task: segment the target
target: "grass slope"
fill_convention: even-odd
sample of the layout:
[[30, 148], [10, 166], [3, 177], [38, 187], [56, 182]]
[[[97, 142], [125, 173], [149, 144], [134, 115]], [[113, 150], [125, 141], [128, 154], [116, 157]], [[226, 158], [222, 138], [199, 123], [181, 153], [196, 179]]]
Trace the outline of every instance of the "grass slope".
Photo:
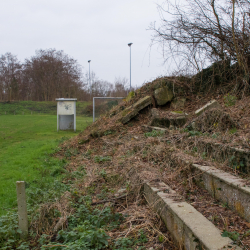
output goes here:
[[[62, 164], [59, 159], [51, 159], [48, 155], [55, 151], [55, 150], [62, 138], [66, 139], [77, 135], [72, 131], [56, 131], [56, 125], [57, 121], [56, 116], [52, 115], [2, 115], [0, 121], [0, 216], [6, 213], [7, 210], [16, 206], [16, 198], [15, 181], [26, 181], [30, 185], [36, 185], [36, 182], [41, 180], [47, 182], [53, 181], [53, 176], [45, 174], [47, 173], [45, 172], [54, 169], [54, 171]], [[77, 117], [77, 133], [91, 123], [92, 118], [81, 117]]]

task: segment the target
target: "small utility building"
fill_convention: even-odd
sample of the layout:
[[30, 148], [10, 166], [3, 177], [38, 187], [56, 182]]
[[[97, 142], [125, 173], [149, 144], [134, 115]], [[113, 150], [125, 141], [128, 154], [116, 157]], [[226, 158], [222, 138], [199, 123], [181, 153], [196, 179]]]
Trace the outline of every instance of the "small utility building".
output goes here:
[[57, 100], [56, 98], [57, 104], [57, 131], [62, 130], [72, 130], [76, 131], [76, 103], [77, 99], [75, 98], [58, 98]]

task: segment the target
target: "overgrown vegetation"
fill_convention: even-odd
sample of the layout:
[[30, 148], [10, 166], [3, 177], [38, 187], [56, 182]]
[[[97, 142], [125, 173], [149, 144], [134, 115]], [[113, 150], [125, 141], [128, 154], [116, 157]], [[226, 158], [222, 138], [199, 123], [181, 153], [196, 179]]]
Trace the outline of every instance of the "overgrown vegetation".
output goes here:
[[161, 23], [157, 27], [154, 22], [150, 27], [154, 33], [153, 42], [162, 45], [164, 56], [167, 55], [165, 59], [176, 66], [176, 75], [194, 76], [190, 79], [186, 77], [186, 84], [187, 82], [190, 90], [196, 92], [203, 92], [214, 89], [214, 87], [224, 85], [234, 81], [234, 92], [241, 90], [245, 92], [249, 92], [249, 40], [250, 33], [249, 26], [249, 18], [248, 14], [250, 6], [250, 1], [225, 1], [213, 0], [209, 2], [205, 0], [187, 0], [179, 2], [167, 0], [157, 7], [161, 15]]
[[230, 95], [228, 92], [228, 94], [224, 96], [224, 100], [225, 104], [227, 107], [232, 106], [234, 106], [236, 102], [237, 98], [236, 96]]
[[144, 134], [146, 138], [147, 137], [154, 137], [163, 136], [165, 132], [164, 131], [154, 130], [151, 132], [147, 132]]

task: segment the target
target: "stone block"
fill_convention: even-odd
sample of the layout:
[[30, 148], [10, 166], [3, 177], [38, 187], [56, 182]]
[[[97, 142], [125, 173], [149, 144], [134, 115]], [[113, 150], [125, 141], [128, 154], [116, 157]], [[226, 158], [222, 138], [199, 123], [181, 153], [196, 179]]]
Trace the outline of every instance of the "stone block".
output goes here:
[[152, 119], [150, 123], [149, 124], [150, 126], [163, 127], [169, 128], [171, 127], [175, 128], [178, 127], [182, 127], [186, 122], [186, 114], [177, 112], [173, 112], [160, 114], [158, 110], [156, 109], [152, 109], [151, 113], [152, 115]]
[[164, 87], [159, 88], [154, 91], [154, 96], [158, 105], [163, 105], [172, 100], [174, 96], [172, 90], [171, 90], [166, 86]]
[[174, 110], [179, 110], [184, 108], [186, 100], [186, 98], [175, 98], [175, 99], [171, 101], [171, 108], [176, 109]]

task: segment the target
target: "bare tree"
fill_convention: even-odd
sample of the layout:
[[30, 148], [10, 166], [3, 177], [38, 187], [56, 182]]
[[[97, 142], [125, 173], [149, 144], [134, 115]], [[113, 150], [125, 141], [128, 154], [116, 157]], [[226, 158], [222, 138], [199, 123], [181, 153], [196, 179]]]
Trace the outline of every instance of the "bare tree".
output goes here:
[[0, 88], [1, 94], [0, 96], [2, 100], [5, 98], [9, 101], [13, 99], [19, 99], [19, 85], [22, 66], [18, 60], [17, 57], [8, 52], [0, 57]]
[[36, 100], [53, 100], [58, 97], [76, 97], [80, 96], [82, 89], [82, 73], [81, 68], [77, 61], [70, 57], [62, 51], [57, 51], [54, 49], [47, 50], [42, 50], [36, 51], [36, 55], [30, 59], [26, 59], [25, 66], [25, 74], [30, 86], [33, 90], [32, 96]]
[[250, 4], [249, 0], [180, 0], [182, 1], [166, 0], [163, 5], [158, 6], [161, 17], [161, 23], [158, 27], [154, 24], [149, 28], [154, 31], [153, 42], [162, 45], [163, 50], [166, 61], [172, 59], [180, 69], [187, 68], [189, 74], [197, 73], [210, 64], [219, 61], [230, 62], [231, 65], [236, 63], [243, 76], [243, 81], [246, 85], [249, 81], [250, 53]]
[[38, 50], [35, 55], [28, 59], [22, 64], [18, 61], [17, 57], [8, 52], [0, 57], [0, 100], [23, 100], [46, 101], [52, 101], [59, 97], [76, 97], [78, 100], [91, 101], [93, 96], [115, 96], [126, 96], [129, 88], [127, 78], [116, 78], [114, 84], [104, 80], [99, 79], [94, 72], [91, 72], [91, 88], [88, 79], [88, 74], [84, 77], [82, 73], [82, 68], [75, 60], [62, 51], [58, 51], [54, 49], [49, 49], [47, 50]]

